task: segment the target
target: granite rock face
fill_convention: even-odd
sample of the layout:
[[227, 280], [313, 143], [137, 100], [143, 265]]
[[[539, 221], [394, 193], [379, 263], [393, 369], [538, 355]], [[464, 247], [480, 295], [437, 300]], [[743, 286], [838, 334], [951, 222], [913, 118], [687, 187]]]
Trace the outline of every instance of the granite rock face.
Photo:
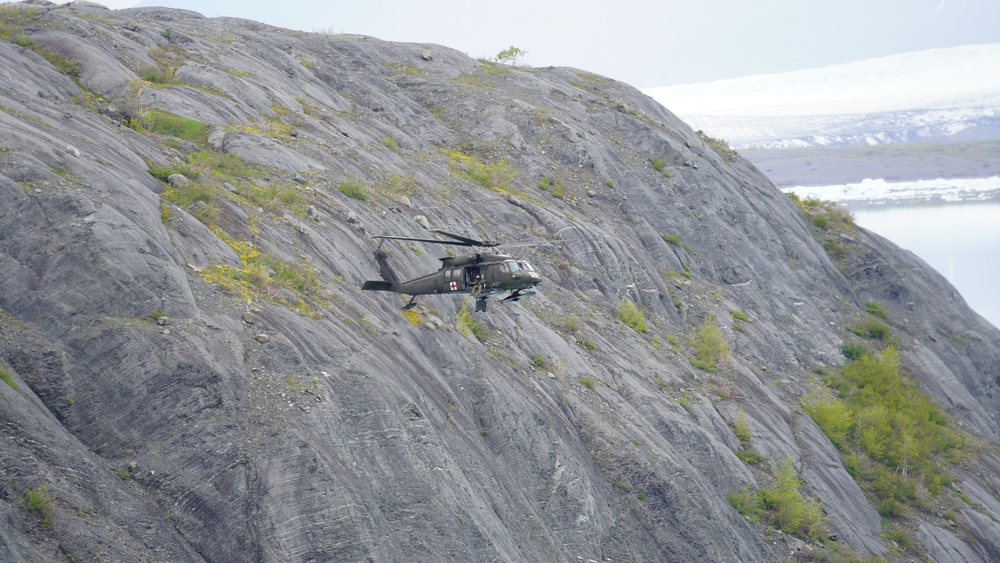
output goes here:
[[[859, 228], [843, 235], [850, 252], [835, 263], [816, 239], [816, 226], [751, 164], [710, 144], [667, 110], [627, 85], [571, 68], [514, 68], [478, 61], [443, 46], [388, 43], [368, 37], [303, 33], [161, 7], [112, 11], [85, 1], [63, 6], [34, 2], [4, 7], [14, 30], [0, 45], [0, 361], [11, 382], [0, 386], [0, 560], [137, 561], [654, 561], [772, 561], [820, 548], [751, 524], [726, 502], [729, 492], [768, 484], [767, 464], [744, 465], [732, 421], [742, 412], [756, 450], [767, 458], [792, 458], [805, 494], [822, 501], [829, 531], [847, 553], [955, 561], [996, 560], [999, 542], [1000, 332], [971, 311], [948, 283], [916, 257]], [[956, 488], [969, 500], [946, 518], [920, 513], [907, 521], [918, 544], [909, 554], [881, 536], [883, 521], [800, 403], [823, 369], [843, 364], [841, 346], [871, 300], [885, 307], [908, 373], [983, 445], [977, 457], [955, 465]], [[472, 335], [461, 296], [429, 296], [405, 316], [398, 295], [360, 291], [366, 279], [378, 279], [374, 234], [428, 237], [427, 226], [513, 243], [550, 241], [506, 250], [531, 260], [545, 278], [536, 297], [473, 315]], [[711, 314], [728, 342], [729, 358], [712, 373], [693, 368], [685, 336]], [[407, 278], [435, 270], [444, 246], [387, 242], [395, 267]], [[615, 318], [624, 298], [640, 305], [649, 329], [640, 334]], [[47, 498], [47, 510], [28, 508], [32, 490]], [[736, 329], [730, 310], [750, 317]]]

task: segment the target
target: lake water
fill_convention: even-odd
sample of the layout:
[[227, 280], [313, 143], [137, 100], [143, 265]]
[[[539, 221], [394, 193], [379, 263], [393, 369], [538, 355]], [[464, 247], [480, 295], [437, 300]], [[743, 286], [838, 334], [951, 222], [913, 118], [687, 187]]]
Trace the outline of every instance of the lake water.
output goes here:
[[[970, 306], [995, 326], [1000, 327], [1000, 197], [1000, 178], [995, 177], [986, 179], [889, 183], [869, 180], [865, 190], [858, 184], [846, 186], [797, 187], [786, 189], [804, 198], [811, 197], [835, 201], [851, 210], [858, 225], [884, 236], [902, 248], [912, 251], [948, 279], [958, 290]], [[954, 189], [929, 195], [919, 189], [927, 186], [929, 182], [939, 187], [943, 181]], [[904, 192], [906, 197], [892, 197]]]

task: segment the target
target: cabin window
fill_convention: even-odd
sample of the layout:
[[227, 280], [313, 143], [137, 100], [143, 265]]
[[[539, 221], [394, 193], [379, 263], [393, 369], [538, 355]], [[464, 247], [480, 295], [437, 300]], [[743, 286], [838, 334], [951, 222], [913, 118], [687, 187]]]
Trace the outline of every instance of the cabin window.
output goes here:
[[501, 273], [508, 273], [509, 270], [506, 264], [505, 263], [501, 263], [499, 266], [499, 269]]
[[518, 264], [521, 270], [522, 269], [528, 271], [534, 271], [533, 267], [527, 262], [519, 262]]
[[508, 262], [511, 272], [515, 272], [521, 270], [520, 265], [516, 262]]

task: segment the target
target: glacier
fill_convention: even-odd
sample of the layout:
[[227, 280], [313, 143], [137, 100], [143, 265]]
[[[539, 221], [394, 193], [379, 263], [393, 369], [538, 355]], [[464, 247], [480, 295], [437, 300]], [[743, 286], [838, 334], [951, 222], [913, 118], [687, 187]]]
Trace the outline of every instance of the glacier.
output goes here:
[[881, 144], [930, 140], [1000, 138], [1000, 72], [1000, 43], [927, 50], [806, 70], [753, 76], [702, 83], [649, 88], [642, 90], [693, 126], [728, 142], [735, 149]]

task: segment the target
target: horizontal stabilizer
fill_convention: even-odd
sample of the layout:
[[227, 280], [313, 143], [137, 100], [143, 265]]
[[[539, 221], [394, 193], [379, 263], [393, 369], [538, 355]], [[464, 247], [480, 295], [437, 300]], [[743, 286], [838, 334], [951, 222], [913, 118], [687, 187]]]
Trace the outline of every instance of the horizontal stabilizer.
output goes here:
[[364, 283], [362, 287], [363, 290], [378, 291], [392, 291], [392, 283], [385, 281], [381, 281], [369, 280]]

